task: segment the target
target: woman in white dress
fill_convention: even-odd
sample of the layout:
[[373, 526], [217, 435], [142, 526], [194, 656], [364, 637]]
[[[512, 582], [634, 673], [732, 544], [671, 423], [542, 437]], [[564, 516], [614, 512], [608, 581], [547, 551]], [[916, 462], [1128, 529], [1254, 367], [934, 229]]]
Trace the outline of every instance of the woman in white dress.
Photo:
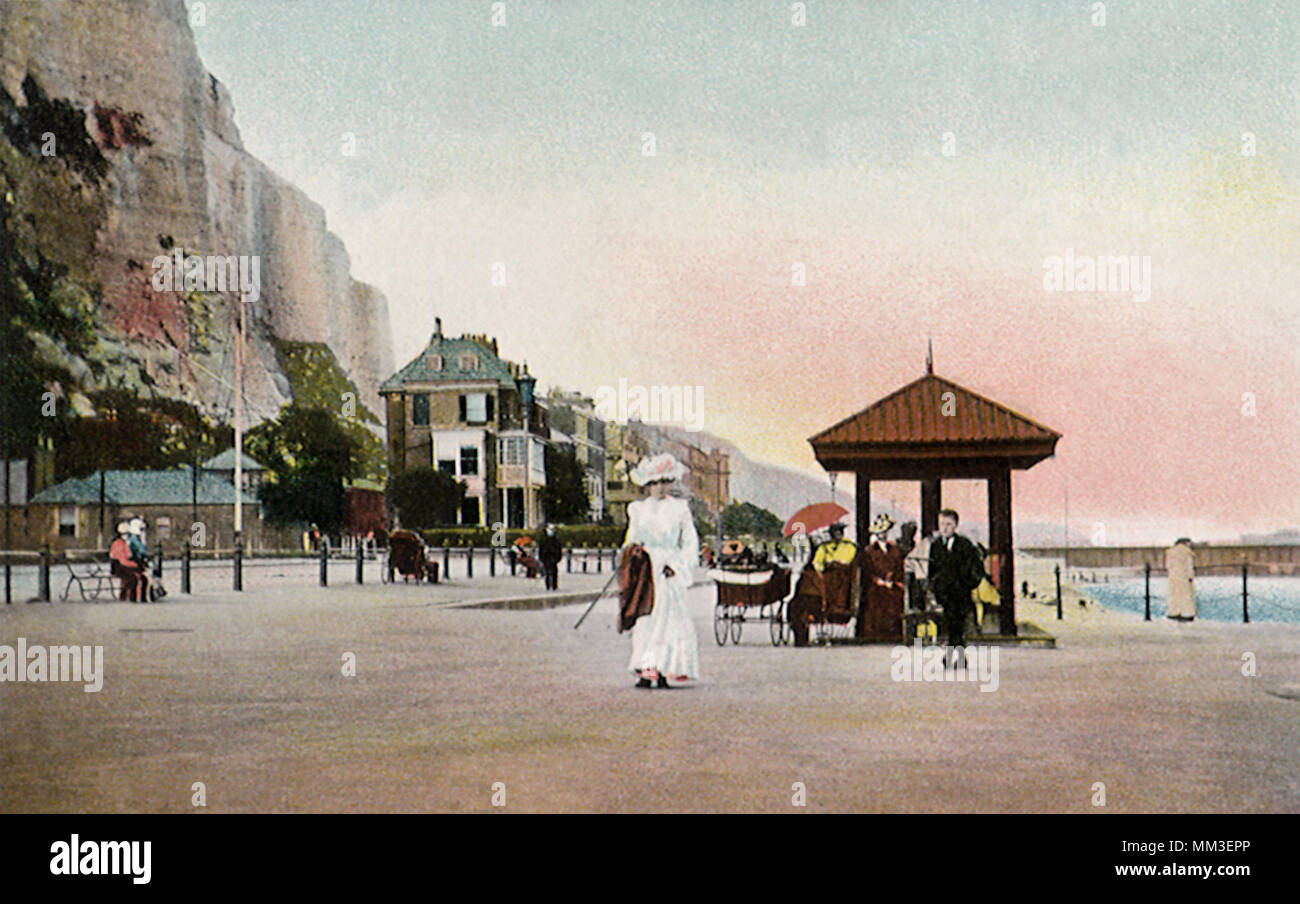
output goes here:
[[654, 597], [651, 613], [637, 620], [632, 629], [633, 648], [629, 666], [639, 677], [637, 688], [670, 687], [668, 679], [681, 682], [699, 679], [697, 635], [687, 605], [687, 591], [699, 554], [699, 540], [687, 500], [668, 495], [668, 485], [685, 474], [685, 469], [671, 454], [644, 458], [630, 474], [632, 482], [647, 489], [647, 497], [628, 505], [628, 529], [623, 547], [638, 543], [644, 546], [652, 565]]

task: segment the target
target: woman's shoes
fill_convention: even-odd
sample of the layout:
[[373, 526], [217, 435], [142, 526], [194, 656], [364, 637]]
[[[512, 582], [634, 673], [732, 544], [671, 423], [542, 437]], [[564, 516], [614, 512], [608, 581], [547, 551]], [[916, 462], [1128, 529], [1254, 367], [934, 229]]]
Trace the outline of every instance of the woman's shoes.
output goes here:
[[665, 676], [660, 674], [657, 681], [657, 687], [663, 689], [667, 689], [670, 687]]
[[642, 677], [634, 687], [644, 689], [649, 689], [653, 687], [652, 682], [647, 678]]

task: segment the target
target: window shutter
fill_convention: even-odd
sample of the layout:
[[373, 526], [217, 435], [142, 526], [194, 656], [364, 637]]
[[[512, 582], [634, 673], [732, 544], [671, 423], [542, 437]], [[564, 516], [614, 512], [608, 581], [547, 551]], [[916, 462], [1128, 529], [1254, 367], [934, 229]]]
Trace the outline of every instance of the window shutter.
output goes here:
[[467, 400], [465, 394], [459, 394], [459, 417], [461, 422], [467, 422]]
[[490, 421], [494, 420], [494, 397], [492, 394], [488, 394], [486, 401], [486, 419]]

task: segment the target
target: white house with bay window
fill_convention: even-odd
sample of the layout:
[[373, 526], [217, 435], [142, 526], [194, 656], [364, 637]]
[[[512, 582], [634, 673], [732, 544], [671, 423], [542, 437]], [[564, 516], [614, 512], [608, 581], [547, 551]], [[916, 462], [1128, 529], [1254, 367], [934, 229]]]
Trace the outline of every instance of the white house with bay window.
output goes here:
[[[496, 339], [467, 333], [456, 340], [442, 335], [440, 319], [427, 349], [382, 384], [380, 391], [386, 402], [389, 474], [394, 475], [418, 467], [432, 467], [449, 474], [465, 485], [466, 496], [458, 516], [458, 524], [485, 526], [501, 523], [514, 527], [535, 527], [542, 521], [542, 491], [545, 485], [544, 446], [550, 430], [547, 408], [533, 399], [525, 416], [521, 389], [529, 380], [526, 369], [498, 357]], [[526, 443], [525, 421], [531, 441]], [[525, 474], [525, 461], [532, 463]]]

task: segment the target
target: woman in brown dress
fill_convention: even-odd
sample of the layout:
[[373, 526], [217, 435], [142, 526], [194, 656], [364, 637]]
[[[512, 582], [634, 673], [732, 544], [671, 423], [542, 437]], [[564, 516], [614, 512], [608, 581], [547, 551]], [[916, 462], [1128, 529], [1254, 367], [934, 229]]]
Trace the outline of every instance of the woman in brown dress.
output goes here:
[[886, 640], [898, 643], [903, 642], [905, 552], [896, 545], [885, 538], [895, 523], [889, 515], [882, 513], [870, 525], [871, 540], [862, 553], [864, 600], [863, 637], [872, 640]]

